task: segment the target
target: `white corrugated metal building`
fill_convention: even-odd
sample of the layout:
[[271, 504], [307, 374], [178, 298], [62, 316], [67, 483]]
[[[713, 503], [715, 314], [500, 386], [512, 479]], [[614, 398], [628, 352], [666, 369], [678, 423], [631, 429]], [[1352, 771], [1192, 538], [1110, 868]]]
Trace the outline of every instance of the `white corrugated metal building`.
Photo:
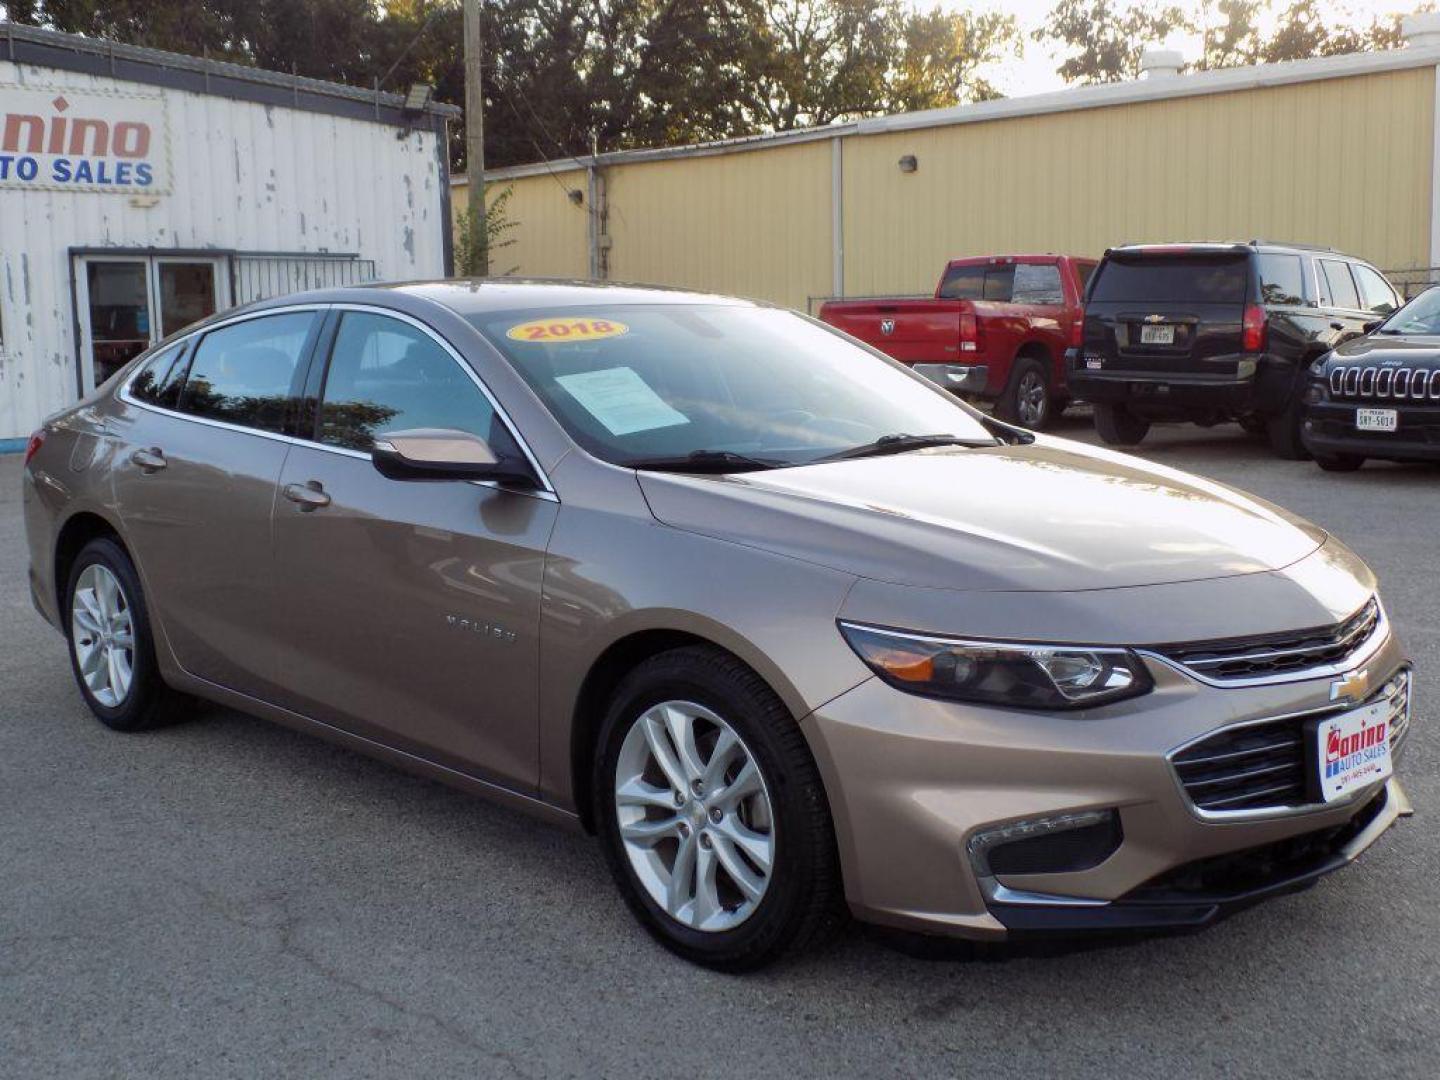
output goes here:
[[451, 239], [445, 123], [459, 110], [434, 104], [407, 110], [400, 96], [0, 22], [0, 450], [12, 449], [48, 414], [74, 400], [139, 351], [199, 317], [243, 302], [314, 286], [443, 275], [451, 265]]

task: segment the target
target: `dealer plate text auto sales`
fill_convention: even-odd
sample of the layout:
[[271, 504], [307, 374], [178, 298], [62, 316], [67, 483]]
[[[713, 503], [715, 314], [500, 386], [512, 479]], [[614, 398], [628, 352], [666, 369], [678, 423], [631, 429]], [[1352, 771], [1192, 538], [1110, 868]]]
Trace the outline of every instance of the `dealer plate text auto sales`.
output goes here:
[[1325, 802], [1331, 802], [1355, 790], [1389, 777], [1393, 770], [1390, 746], [1389, 701], [1382, 701], [1323, 720], [1317, 728], [1319, 778], [1322, 797]]

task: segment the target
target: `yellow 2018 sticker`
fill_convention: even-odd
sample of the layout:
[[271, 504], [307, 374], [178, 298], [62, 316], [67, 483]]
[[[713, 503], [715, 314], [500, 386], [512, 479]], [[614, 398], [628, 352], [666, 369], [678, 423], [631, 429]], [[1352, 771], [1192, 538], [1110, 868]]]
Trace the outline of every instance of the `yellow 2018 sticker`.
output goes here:
[[531, 320], [512, 327], [507, 331], [507, 337], [518, 341], [550, 344], [592, 341], [621, 336], [628, 333], [629, 328], [626, 324], [612, 320], [587, 317], [557, 316]]

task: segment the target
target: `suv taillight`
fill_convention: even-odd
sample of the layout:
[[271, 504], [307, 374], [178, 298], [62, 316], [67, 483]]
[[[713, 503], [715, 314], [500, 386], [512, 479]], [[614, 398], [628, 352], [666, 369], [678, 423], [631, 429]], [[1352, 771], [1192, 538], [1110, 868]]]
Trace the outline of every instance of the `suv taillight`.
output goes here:
[[1247, 352], [1261, 352], [1265, 348], [1267, 329], [1267, 316], [1264, 308], [1257, 304], [1250, 304], [1245, 308], [1242, 320], [1242, 349]]
[[24, 465], [27, 467], [31, 460], [40, 449], [46, 437], [46, 433], [43, 428], [37, 430], [31, 434], [28, 440], [24, 454]]
[[1076, 316], [1072, 322], [1069, 345], [1077, 349], [1083, 348], [1085, 337], [1085, 320], [1083, 314]]
[[960, 313], [959, 318], [959, 348], [962, 353], [976, 353], [979, 347], [978, 336], [978, 322], [976, 316], [972, 313]]

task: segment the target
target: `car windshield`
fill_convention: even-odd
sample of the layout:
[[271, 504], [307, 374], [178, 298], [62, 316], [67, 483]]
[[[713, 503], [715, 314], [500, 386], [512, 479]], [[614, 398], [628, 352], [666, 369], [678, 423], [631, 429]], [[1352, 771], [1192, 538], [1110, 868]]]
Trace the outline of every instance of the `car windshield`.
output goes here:
[[659, 304], [610, 306], [549, 312], [537, 309], [475, 315], [471, 320], [534, 390], [577, 443], [602, 460], [625, 465], [694, 459], [737, 469], [802, 464], [897, 435], [954, 436], [950, 441], [989, 445], [996, 441], [974, 412], [946, 392], [912, 376], [843, 337], [791, 312], [737, 305]]
[[1440, 288], [1431, 288], [1407, 303], [1388, 318], [1378, 330], [1382, 333], [1399, 335], [1440, 336]]

